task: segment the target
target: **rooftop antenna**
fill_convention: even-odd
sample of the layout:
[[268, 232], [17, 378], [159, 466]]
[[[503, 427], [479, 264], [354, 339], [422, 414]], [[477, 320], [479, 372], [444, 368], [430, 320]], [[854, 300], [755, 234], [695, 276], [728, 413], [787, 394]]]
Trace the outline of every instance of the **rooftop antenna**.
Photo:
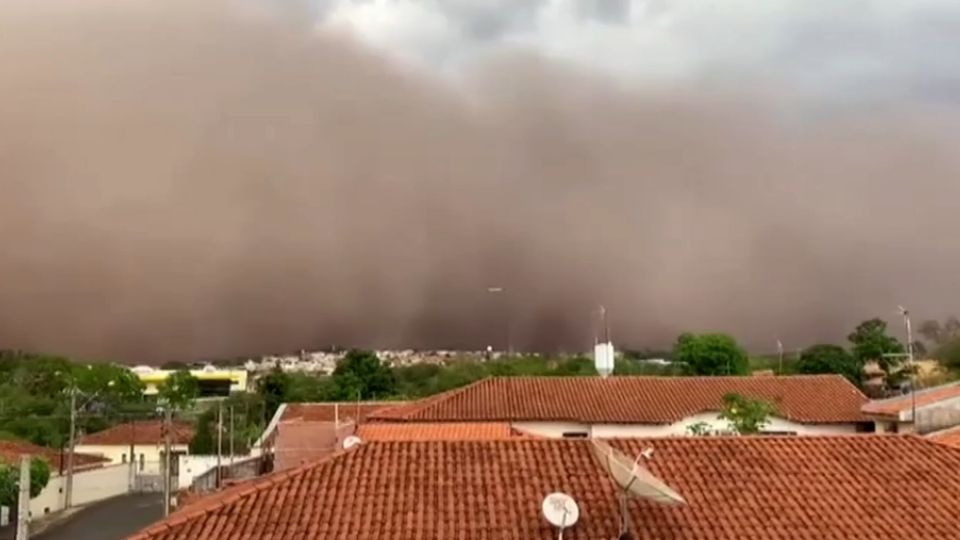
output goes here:
[[614, 482], [621, 488], [620, 498], [621, 524], [619, 538], [631, 538], [631, 528], [629, 511], [627, 505], [629, 498], [633, 496], [643, 498], [666, 505], [686, 505], [685, 499], [660, 479], [654, 475], [641, 463], [641, 459], [651, 460], [653, 453], [653, 448], [646, 448], [636, 459], [632, 460], [621, 452], [599, 439], [591, 439], [593, 451]]
[[362, 443], [362, 440], [359, 436], [352, 435], [345, 438], [342, 443], [343, 450], [348, 450]]
[[579, 520], [579, 508], [575, 500], [570, 496], [561, 492], [555, 492], [546, 496], [542, 503], [542, 511], [544, 516], [550, 524], [558, 528], [558, 540], [562, 540], [564, 529], [573, 526]]

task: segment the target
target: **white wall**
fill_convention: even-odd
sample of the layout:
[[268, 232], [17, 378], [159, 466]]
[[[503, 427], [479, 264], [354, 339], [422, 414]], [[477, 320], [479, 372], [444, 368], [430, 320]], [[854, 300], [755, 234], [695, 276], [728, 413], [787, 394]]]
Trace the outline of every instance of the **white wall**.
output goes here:
[[[717, 412], [708, 412], [691, 416], [672, 424], [583, 424], [563, 422], [517, 422], [512, 425], [516, 429], [539, 436], [551, 438], [561, 438], [564, 433], [583, 432], [594, 438], [686, 436], [689, 426], [702, 422], [708, 425], [711, 431], [728, 431], [730, 427], [727, 421], [719, 419]], [[856, 433], [856, 425], [852, 423], [844, 424], [801, 424], [777, 417], [771, 417], [763, 431], [778, 432], [794, 432], [799, 435], [828, 435]]]
[[[75, 473], [73, 481], [73, 504], [77, 506], [94, 502], [130, 492], [129, 469], [126, 465], [112, 465], [101, 468]], [[48, 484], [40, 494], [30, 502], [30, 509], [33, 520], [48, 513], [59, 511], [64, 508], [66, 488], [66, 476], [51, 476]]]
[[589, 424], [562, 422], [515, 422], [511, 426], [521, 431], [542, 437], [551, 438], [562, 438], [564, 433], [585, 433], [589, 436], [592, 428]]
[[[185, 489], [189, 487], [195, 478], [213, 469], [217, 464], [217, 455], [180, 455], [178, 466], [178, 489]], [[250, 455], [239, 455], [233, 457], [233, 463], [256, 456], [252, 454]], [[220, 462], [222, 466], [230, 465], [231, 461], [230, 456], [226, 455], [220, 457]]]
[[[138, 464], [137, 471], [146, 474], [160, 474], [162, 445], [135, 445], [134, 451]], [[130, 445], [76, 445], [76, 453], [99, 455], [109, 459], [111, 464], [125, 464], [124, 458], [129, 458]], [[188, 445], [172, 445], [172, 452], [188, 452]], [[138, 467], [142, 454], [145, 465], [143, 470]]]

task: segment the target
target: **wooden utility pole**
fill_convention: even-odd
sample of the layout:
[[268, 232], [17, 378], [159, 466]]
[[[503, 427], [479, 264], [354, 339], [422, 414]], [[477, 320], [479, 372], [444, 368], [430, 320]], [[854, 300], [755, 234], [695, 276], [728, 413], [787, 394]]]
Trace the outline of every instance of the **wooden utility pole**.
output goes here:
[[229, 406], [229, 421], [230, 427], [229, 450], [230, 456], [229, 461], [231, 466], [233, 466], [235, 449], [234, 445], [235, 433], [234, 414], [234, 410], [233, 406]]
[[218, 405], [217, 436], [217, 451], [216, 472], [215, 476], [216, 480], [216, 486], [219, 490], [221, 483], [221, 478], [222, 446], [223, 424], [223, 412], [222, 401], [220, 401]]
[[16, 534], [16, 540], [27, 540], [29, 536], [29, 521], [30, 517], [29, 512], [30, 490], [30, 469], [31, 459], [29, 455], [21, 455], [20, 464], [20, 472], [18, 506], [18, 514]]
[[74, 453], [75, 449], [76, 419], [76, 388], [70, 389], [70, 409], [68, 443], [67, 464], [65, 494], [64, 504], [65, 508], [71, 508], [73, 500]]
[[131, 429], [131, 434], [129, 450], [129, 488], [132, 493], [136, 488], [136, 465], [135, 442], [135, 428], [136, 422], [134, 421], [130, 421]]
[[164, 412], [165, 416], [164, 421], [164, 456], [163, 479], [164, 516], [168, 516], [170, 512], [171, 482], [171, 445], [172, 411], [168, 403]]

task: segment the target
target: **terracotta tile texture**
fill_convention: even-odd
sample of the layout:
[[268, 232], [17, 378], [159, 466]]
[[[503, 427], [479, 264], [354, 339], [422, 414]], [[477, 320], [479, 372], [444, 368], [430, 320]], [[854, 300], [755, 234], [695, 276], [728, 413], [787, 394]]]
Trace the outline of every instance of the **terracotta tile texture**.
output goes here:
[[319, 421], [306, 421], [294, 420], [281, 422], [278, 426], [273, 449], [275, 457], [274, 466], [276, 470], [281, 471], [296, 467], [308, 462], [331, 455], [338, 449], [338, 443], [345, 437], [353, 433], [354, 427], [352, 423], [340, 425], [339, 430], [333, 422]]
[[952, 383], [950, 384], [918, 391], [914, 397], [909, 394], [881, 400], [876, 400], [869, 402], [863, 406], [862, 411], [867, 414], [881, 416], [898, 417], [901, 412], [908, 412], [912, 410], [915, 401], [916, 407], [925, 407], [943, 401], [960, 399], [960, 383]]
[[[138, 445], [152, 445], [164, 443], [163, 422], [159, 420], [151, 420], [120, 424], [99, 432], [89, 434], [80, 438], [78, 444], [85, 445], [128, 445], [132, 442]], [[172, 443], [180, 445], [189, 444], [194, 435], [195, 430], [192, 424], [184, 422], [173, 422]]]
[[955, 427], [950, 429], [941, 431], [928, 435], [928, 439], [933, 441], [939, 443], [955, 447], [960, 449], [960, 427]]
[[296, 403], [287, 404], [280, 420], [285, 421], [293, 420], [334, 422], [338, 414], [340, 422], [345, 422], [351, 419], [361, 422], [365, 421], [368, 415], [384, 409], [403, 405], [407, 402], [393, 401], [383, 401], [379, 402], [363, 402], [359, 403], [353, 402], [338, 402]]
[[[331, 458], [282, 473], [276, 473], [242, 489], [200, 502], [130, 538], [141, 540], [289, 540], [312, 539], [442, 540], [457, 539], [507, 540], [554, 539], [557, 535], [541, 515], [540, 504], [546, 494], [559, 490], [574, 496], [580, 507], [580, 521], [564, 533], [568, 540], [613, 539], [618, 535], [618, 492], [592, 452], [589, 440], [536, 439], [511, 441], [393, 442], [366, 443]], [[628, 505], [637, 539], [744, 540], [922, 540], [958, 538], [960, 507], [960, 451], [913, 436], [863, 435], [840, 437], [759, 437], [639, 439], [613, 440], [611, 444], [633, 457], [649, 446], [655, 451], [646, 466], [686, 498], [686, 506], [669, 507], [643, 500], [631, 500]]]
[[776, 405], [780, 417], [800, 423], [842, 423], [867, 421], [860, 409], [869, 399], [839, 374], [783, 377], [561, 377], [513, 377], [489, 378], [453, 391], [371, 414], [369, 419], [383, 421], [500, 421], [574, 421], [588, 423], [668, 424], [698, 413], [721, 410], [723, 396], [728, 393], [737, 393], [756, 399], [764, 399]]
[[438, 423], [377, 423], [360, 425], [357, 430], [356, 435], [366, 442], [381, 441], [413, 441], [500, 440], [506, 440], [526, 436], [511, 428], [510, 423], [466, 422], [462, 423], [454, 422], [442, 422]]
[[[66, 453], [62, 453], [58, 450], [40, 446], [22, 440], [0, 440], [0, 461], [12, 464], [19, 463], [21, 455], [26, 454], [44, 459], [48, 462], [52, 473], [58, 473], [66, 468], [67, 458]], [[85, 470], [101, 466], [109, 460], [101, 456], [78, 453], [74, 453], [74, 470]]]

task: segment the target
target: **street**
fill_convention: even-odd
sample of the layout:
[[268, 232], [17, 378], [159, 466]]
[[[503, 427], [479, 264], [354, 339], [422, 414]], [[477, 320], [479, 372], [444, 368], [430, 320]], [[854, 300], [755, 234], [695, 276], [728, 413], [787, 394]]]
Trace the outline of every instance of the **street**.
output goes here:
[[161, 494], [151, 493], [149, 494], [135, 494], [118, 497], [94, 504], [80, 511], [65, 521], [54, 525], [49, 529], [31, 538], [38, 540], [120, 540], [161, 518], [163, 513]]

